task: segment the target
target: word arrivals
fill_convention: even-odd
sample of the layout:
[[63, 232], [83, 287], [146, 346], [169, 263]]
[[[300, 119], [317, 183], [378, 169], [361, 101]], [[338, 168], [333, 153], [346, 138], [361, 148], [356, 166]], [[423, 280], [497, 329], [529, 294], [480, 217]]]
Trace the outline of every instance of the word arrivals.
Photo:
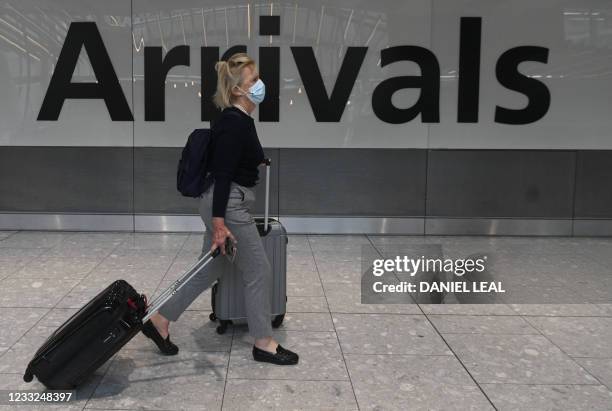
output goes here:
[[[422, 123], [440, 123], [440, 63], [432, 50], [418, 46], [401, 44], [374, 51], [365, 46], [348, 46], [329, 95], [312, 46], [293, 46], [289, 47], [316, 122], [340, 122], [367, 53], [376, 53], [380, 58], [380, 68], [403, 61], [411, 61], [420, 67], [420, 75], [404, 75], [383, 79], [372, 91], [371, 104], [373, 112], [380, 121], [392, 124], [404, 124], [420, 115]], [[133, 121], [134, 117], [95, 22], [74, 22], [70, 25], [37, 118], [40, 121], [57, 121], [66, 99], [104, 99], [112, 121]], [[533, 123], [545, 115], [550, 107], [551, 94], [546, 84], [521, 72], [518, 67], [525, 62], [548, 63], [549, 49], [541, 46], [519, 45], [503, 52], [497, 60], [494, 68], [483, 68], [493, 71], [499, 84], [510, 91], [523, 95], [527, 101], [526, 106], [519, 108], [496, 106], [494, 117], [496, 123], [517, 125]], [[479, 121], [481, 65], [482, 17], [462, 17], [460, 21], [457, 89], [457, 123], [475, 123]], [[170, 70], [178, 66], [190, 66], [192, 53], [189, 44], [175, 46], [164, 53], [162, 46], [144, 46], [144, 121], [165, 121], [165, 96], [167, 77]], [[266, 98], [259, 106], [259, 121], [279, 122], [280, 113], [279, 107], [281, 47], [263, 46], [259, 48], [259, 72], [266, 85]], [[221, 55], [218, 46], [200, 47], [200, 76], [206, 86], [200, 90], [201, 121], [210, 121], [218, 111], [212, 103], [217, 77], [214, 67], [218, 59], [226, 60], [234, 53], [247, 51], [246, 45], [233, 45]], [[96, 78], [96, 82], [71, 82], [80, 54], [85, 50]], [[396, 107], [392, 101], [393, 94], [403, 89], [415, 89], [421, 92], [418, 101], [409, 107]], [[260, 23], [260, 35], [280, 35], [280, 16], [259, 16], [272, 21], [270, 25]], [[393, 43], [410, 39], [393, 39]]]
[[395, 284], [384, 284], [381, 282], [373, 282], [373, 291], [377, 293], [411, 293], [418, 292], [422, 293], [431, 292], [458, 293], [488, 293], [492, 292], [499, 293], [506, 293], [501, 282], [456, 282], [452, 281], [442, 282], [429, 282], [423, 281], [416, 283], [403, 281]]

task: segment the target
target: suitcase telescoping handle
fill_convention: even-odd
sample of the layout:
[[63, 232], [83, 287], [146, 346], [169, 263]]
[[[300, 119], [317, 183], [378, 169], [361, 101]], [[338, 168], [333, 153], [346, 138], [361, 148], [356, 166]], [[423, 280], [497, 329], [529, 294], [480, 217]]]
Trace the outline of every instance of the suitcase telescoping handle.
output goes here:
[[[216, 248], [213, 252], [210, 251], [203, 256], [188, 270], [178, 279], [173, 283], [148, 306], [147, 313], [142, 319], [143, 323], [150, 319], [152, 316], [186, 284], [207, 265], [216, 257], [221, 253], [220, 248]], [[230, 237], [226, 238], [225, 248], [226, 254], [233, 255], [235, 249]]]
[[265, 158], [264, 163], [266, 167], [266, 175], [265, 198], [264, 221], [264, 233], [267, 233], [268, 229], [269, 212], [270, 182], [270, 176], [271, 158]]

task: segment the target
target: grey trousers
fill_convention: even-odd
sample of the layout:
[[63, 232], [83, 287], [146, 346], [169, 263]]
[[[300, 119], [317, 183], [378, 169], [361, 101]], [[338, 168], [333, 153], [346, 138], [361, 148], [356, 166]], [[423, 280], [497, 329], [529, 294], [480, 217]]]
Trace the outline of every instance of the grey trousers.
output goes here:
[[[236, 239], [237, 252], [233, 263], [241, 276], [244, 284], [244, 292], [248, 326], [250, 335], [256, 338], [268, 337], [272, 335], [270, 304], [272, 270], [253, 217], [250, 213], [250, 207], [255, 203], [255, 195], [252, 189], [237, 184], [232, 181], [225, 217], [225, 223]], [[225, 272], [223, 264], [232, 264], [229, 259], [220, 255], [194, 277], [173, 296], [159, 311], [161, 315], [172, 321], [177, 321], [180, 316], [197, 297], [214, 283]], [[214, 183], [200, 198], [199, 211], [206, 228], [200, 259], [210, 250], [212, 244], [212, 206]]]

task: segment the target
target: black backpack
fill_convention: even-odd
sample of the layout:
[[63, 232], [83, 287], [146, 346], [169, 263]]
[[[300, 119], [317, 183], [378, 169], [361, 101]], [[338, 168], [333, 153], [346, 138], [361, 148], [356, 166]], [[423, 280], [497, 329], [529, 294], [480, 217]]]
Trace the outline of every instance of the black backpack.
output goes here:
[[197, 198], [205, 191], [208, 182], [207, 177], [208, 165], [211, 155], [212, 137], [210, 129], [195, 129], [189, 136], [186, 144], [182, 151], [181, 157], [178, 164], [177, 177], [177, 190], [184, 196]]
[[[214, 148], [212, 129], [195, 129], [189, 136], [179, 161], [177, 173], [177, 189], [184, 196], [198, 198], [209, 186], [213, 180], [212, 176], [207, 175], [209, 169]], [[227, 115], [239, 117], [241, 115], [232, 110], [226, 110]], [[211, 120], [211, 128], [214, 123], [217, 120]]]

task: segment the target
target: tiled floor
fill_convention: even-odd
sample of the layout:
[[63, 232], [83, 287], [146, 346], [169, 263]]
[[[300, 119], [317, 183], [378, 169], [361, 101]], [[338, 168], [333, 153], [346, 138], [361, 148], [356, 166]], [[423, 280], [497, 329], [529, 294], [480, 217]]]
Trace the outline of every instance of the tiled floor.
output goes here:
[[[210, 409], [239, 410], [293, 409], [502, 410], [612, 410], [612, 239], [579, 238], [366, 236], [290, 236], [288, 250], [288, 311], [283, 326], [274, 332], [278, 341], [302, 355], [298, 367], [281, 367], [253, 362], [250, 354], [251, 340], [244, 326], [229, 329], [225, 335], [218, 335], [209, 319], [211, 293], [205, 292], [170, 330], [181, 351], [177, 357], [160, 356], [151, 342], [139, 334], [78, 390], [78, 400], [57, 409]], [[41, 389], [40, 383], [25, 384], [21, 379], [26, 364], [45, 338], [78, 308], [113, 279], [124, 278], [142, 292], [152, 294], [166, 286], [195, 260], [201, 247], [201, 234], [76, 233], [72, 232], [5, 232], [0, 232], [0, 313], [5, 322], [0, 338], [0, 390]], [[549, 304], [517, 304], [519, 300], [496, 304], [360, 304], [361, 253], [363, 244], [383, 257], [398, 249], [454, 257], [484, 254], [495, 260], [491, 273], [511, 274], [514, 282]]]

